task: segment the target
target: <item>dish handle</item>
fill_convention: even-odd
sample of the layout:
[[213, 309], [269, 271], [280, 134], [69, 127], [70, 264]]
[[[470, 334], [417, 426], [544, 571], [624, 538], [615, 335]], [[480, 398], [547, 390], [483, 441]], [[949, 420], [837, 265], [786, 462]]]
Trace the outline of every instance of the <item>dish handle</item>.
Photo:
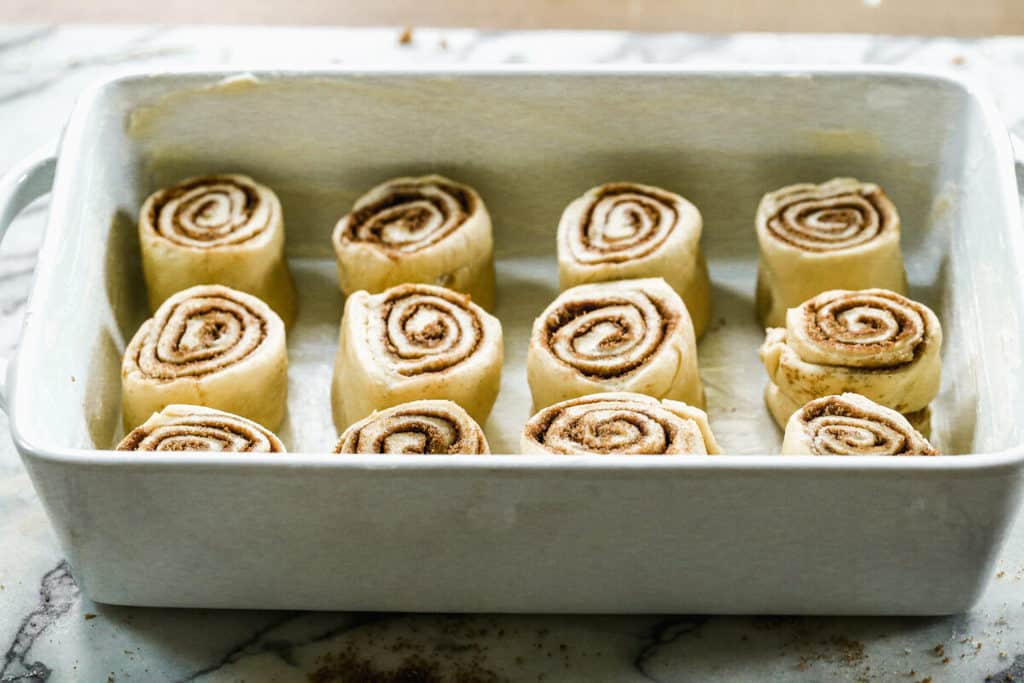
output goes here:
[[[0, 177], [0, 240], [1, 242], [11, 224], [20, 212], [35, 200], [49, 193], [52, 189], [56, 164], [56, 145], [50, 144], [25, 158]], [[7, 413], [6, 387], [8, 358], [0, 356], [0, 410]]]

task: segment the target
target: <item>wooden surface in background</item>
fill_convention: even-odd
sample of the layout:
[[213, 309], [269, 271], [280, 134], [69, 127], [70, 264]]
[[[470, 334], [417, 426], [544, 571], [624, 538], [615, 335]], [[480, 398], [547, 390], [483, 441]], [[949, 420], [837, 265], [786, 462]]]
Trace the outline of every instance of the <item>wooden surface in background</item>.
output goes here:
[[471, 27], [497, 29], [576, 28], [707, 32], [758, 31], [843, 32], [968, 35], [1024, 33], [1024, 0], [509, 0], [358, 0], [0, 0], [0, 22], [201, 23], [374, 26], [378, 25]]

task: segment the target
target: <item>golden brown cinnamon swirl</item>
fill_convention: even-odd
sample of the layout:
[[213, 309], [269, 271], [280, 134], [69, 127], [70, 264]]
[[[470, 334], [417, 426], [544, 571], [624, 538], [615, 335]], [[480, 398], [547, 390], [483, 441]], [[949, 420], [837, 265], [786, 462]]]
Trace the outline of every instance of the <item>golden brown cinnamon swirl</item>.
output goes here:
[[347, 299], [342, 320], [332, 390], [335, 425], [341, 430], [372, 412], [418, 399], [448, 399], [460, 405], [479, 422], [484, 422], [497, 396], [503, 359], [502, 329], [498, 320], [470, 301], [468, 296], [437, 286], [418, 284], [404, 284], [374, 295], [360, 290]]
[[526, 424], [521, 440], [521, 451], [526, 454], [593, 455], [637, 455], [716, 454], [721, 452], [712, 432], [705, 411], [676, 401], [655, 399], [645, 395], [627, 392], [608, 392], [568, 400], [548, 407], [534, 415]]
[[853, 392], [820, 398], [810, 402], [794, 413], [787, 423], [782, 450], [782, 454], [828, 455], [939, 455], [938, 451], [899, 413]]
[[287, 357], [283, 322], [266, 304], [251, 295], [218, 285], [204, 285], [187, 289], [172, 296], [160, 306], [154, 316], [142, 325], [127, 347], [122, 364], [122, 406], [126, 428], [131, 429], [170, 404], [202, 405], [240, 415], [273, 429], [279, 426], [284, 416], [287, 391]]
[[339, 221], [333, 235], [340, 286], [345, 295], [360, 290], [378, 293], [390, 287], [409, 282], [439, 285], [470, 295], [477, 304], [489, 309], [493, 306], [494, 286], [493, 242], [491, 221], [483, 201], [473, 188], [437, 175], [419, 177], [403, 177], [388, 181], [372, 189], [355, 203], [353, 210]]
[[285, 453], [284, 446], [275, 434], [253, 421], [230, 413], [200, 406], [178, 404], [167, 406], [158, 413], [154, 413], [145, 423], [131, 431], [117, 446], [117, 450], [130, 451], [192, 451], [266, 453]]
[[483, 430], [460, 406], [448, 400], [421, 400], [406, 403], [374, 413], [349, 427], [340, 439], [334, 452], [344, 454], [463, 454], [472, 455], [489, 454], [490, 450]]
[[200, 284], [222, 284], [253, 295], [265, 301], [289, 324], [295, 316], [295, 290], [284, 255], [284, 227], [280, 202], [274, 192], [244, 175], [223, 174], [192, 178], [154, 193], [145, 202], [140, 213], [139, 230], [145, 276], [152, 311], [173, 294], [183, 289]]
[[609, 391], [632, 391], [660, 398], [676, 399], [697, 406], [704, 406], [704, 394], [698, 371], [696, 343], [692, 324], [684, 303], [661, 277], [576, 286], [563, 292], [534, 322], [527, 360], [527, 372], [535, 410], [574, 397]]
[[788, 309], [823, 291], [837, 289], [883, 288], [906, 293], [906, 282], [900, 245], [900, 220], [896, 208], [879, 186], [850, 178], [836, 178], [822, 184], [797, 184], [766, 194], [761, 201], [756, 217], [756, 229], [761, 251], [757, 296], [758, 310], [764, 324], [771, 326], [781, 325]]
[[760, 355], [770, 379], [766, 400], [778, 423], [784, 427], [794, 409], [816, 398], [848, 392], [857, 393], [901, 413], [914, 413], [924, 410], [938, 393], [941, 376], [940, 354], [943, 334], [938, 319], [928, 307], [889, 290], [869, 289], [856, 291], [838, 290], [825, 292], [788, 311], [785, 328], [769, 328]]
[[619, 182], [596, 186], [570, 204], [562, 215], [558, 229], [558, 253], [561, 288], [566, 289], [580, 284], [634, 278], [661, 277], [678, 292], [686, 304], [698, 337], [704, 332], [710, 313], [710, 286], [706, 264], [699, 243], [702, 230], [702, 217], [696, 207], [681, 196], [656, 187], [632, 183]]

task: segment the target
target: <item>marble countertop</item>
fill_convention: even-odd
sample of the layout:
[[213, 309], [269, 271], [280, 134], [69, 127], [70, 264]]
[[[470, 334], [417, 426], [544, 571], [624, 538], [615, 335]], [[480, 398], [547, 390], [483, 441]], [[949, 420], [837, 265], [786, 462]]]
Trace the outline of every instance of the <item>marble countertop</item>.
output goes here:
[[[97, 605], [81, 595], [56, 543], [41, 506], [7, 435], [7, 419], [0, 415], [0, 654], [0, 681], [319, 681], [711, 681], [1024, 681], [1024, 519], [1017, 524], [981, 603], [971, 613], [947, 618], [840, 618], [645, 616], [459, 616], [140, 609]], [[79, 91], [93, 80], [127, 69], [204, 65], [324, 66], [333, 64], [676, 63], [699, 65], [786, 63], [871, 64], [940, 67], [970, 72], [991, 89], [1010, 129], [1024, 136], [1024, 38], [997, 38], [974, 41], [856, 36], [700, 35], [639, 35], [610, 32], [489, 33], [470, 30], [418, 30], [403, 38], [400, 30], [179, 28], [0, 27], [0, 171], [57, 136]], [[15, 345], [46, 212], [43, 202], [24, 212], [0, 247], [0, 355]]]

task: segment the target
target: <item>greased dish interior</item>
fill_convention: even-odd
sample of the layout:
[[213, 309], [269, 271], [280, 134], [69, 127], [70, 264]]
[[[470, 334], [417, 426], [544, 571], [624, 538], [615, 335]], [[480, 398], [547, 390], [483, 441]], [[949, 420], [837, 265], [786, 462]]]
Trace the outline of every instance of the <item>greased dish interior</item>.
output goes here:
[[[712, 285], [712, 322], [698, 349], [712, 426], [726, 455], [778, 453], [782, 437], [761, 401], [766, 376], [756, 353], [764, 334], [753, 312], [757, 249], [753, 218], [761, 194], [790, 183], [850, 175], [882, 185], [900, 211], [911, 296], [935, 309], [945, 329], [942, 390], [934, 403], [933, 442], [945, 453], [993, 452], [1020, 444], [1021, 424], [1005, 419], [1007, 406], [1022, 399], [1021, 368], [1005, 355], [1006, 331], [1019, 328], [1020, 291], [1010, 290], [1004, 303], [980, 299], [999, 275], [969, 253], [994, 246], [973, 243], [970, 227], [1000, 216], [976, 199], [978, 186], [988, 181], [956, 158], [978, 132], [974, 112], [948, 84], [935, 79], [909, 110], [897, 76], [869, 82], [857, 75], [828, 79], [800, 76], [779, 80], [777, 89], [738, 106], [747, 76], [734, 75], [728, 83], [705, 78], [667, 80], [606, 76], [600, 88], [587, 76], [470, 75], [456, 80], [440, 74], [278, 78], [192, 76], [187, 87], [161, 79], [109, 85], [116, 97], [130, 98], [128, 119], [91, 121], [98, 133], [84, 149], [82, 162], [104, 171], [79, 180], [96, 188], [83, 201], [78, 229], [95, 234], [82, 258], [102, 265], [67, 274], [97, 296], [69, 316], [102, 315], [102, 336], [81, 340], [92, 347], [87, 360], [57, 357], [35, 389], [19, 382], [18, 392], [44, 392], [50, 401], [83, 401], [87, 408], [72, 428], [50, 437], [36, 418], [28, 418], [27, 438], [58, 447], [109, 449], [120, 439], [118, 368], [124, 345], [148, 314], [138, 255], [137, 213], [147, 193], [193, 175], [240, 171], [271, 187], [282, 199], [290, 265], [299, 286], [299, 315], [289, 334], [289, 414], [279, 434], [290, 452], [329, 453], [338, 439], [331, 419], [330, 382], [343, 300], [337, 286], [330, 233], [358, 196], [388, 177], [437, 172], [477, 188], [494, 219], [499, 316], [504, 328], [506, 357], [499, 399], [485, 427], [494, 454], [513, 454], [531, 409], [524, 365], [531, 323], [558, 294], [555, 231], [563, 208], [586, 189], [603, 182], [622, 180], [651, 184], [681, 194], [701, 209]], [[860, 114], [830, 104], [848, 92], [858, 93]], [[986, 334], [1005, 303], [1013, 320], [1000, 320], [998, 335]], [[733, 88], [728, 109], [717, 106], [719, 88]], [[802, 118], [768, 116], [782, 105]], [[648, 106], [674, 111], [672, 116], [646, 116]], [[209, 119], [233, 120], [231, 136]]]

